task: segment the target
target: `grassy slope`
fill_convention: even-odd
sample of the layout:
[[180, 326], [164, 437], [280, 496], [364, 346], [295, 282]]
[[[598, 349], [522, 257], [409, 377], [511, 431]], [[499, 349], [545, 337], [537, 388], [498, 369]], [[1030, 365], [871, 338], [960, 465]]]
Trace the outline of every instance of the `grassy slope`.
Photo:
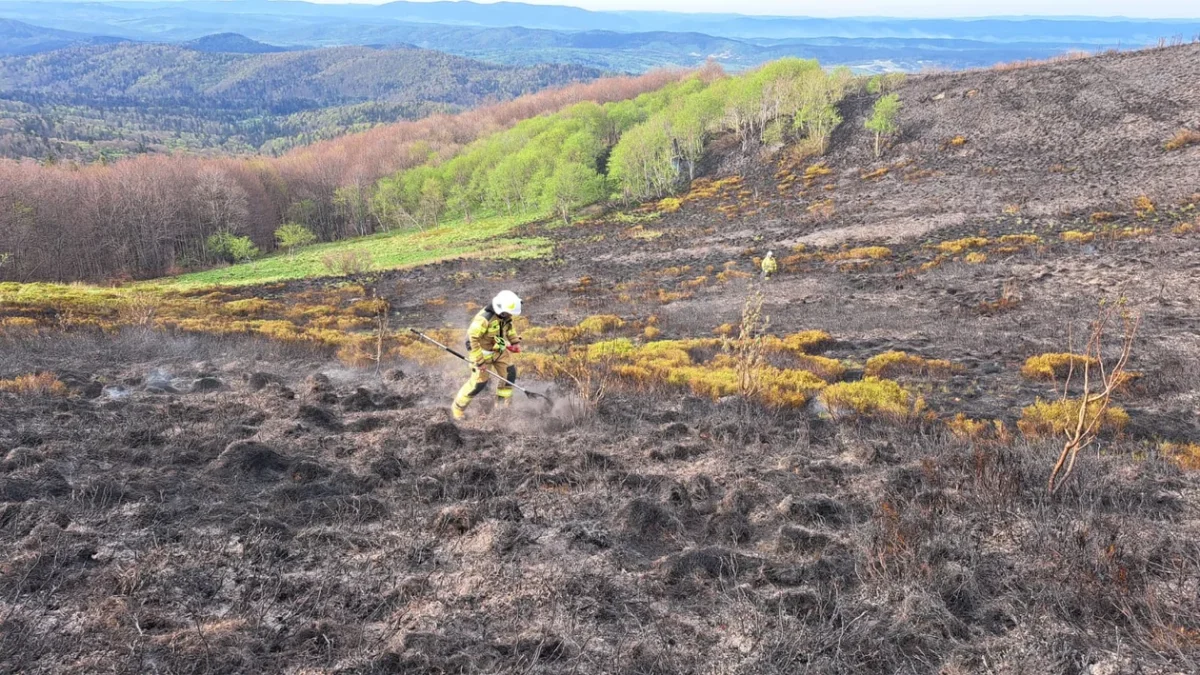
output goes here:
[[514, 229], [538, 218], [529, 216], [496, 216], [477, 220], [470, 224], [461, 221], [453, 221], [428, 230], [411, 230], [380, 234], [305, 247], [291, 256], [281, 253], [251, 262], [147, 282], [148, 286], [167, 288], [184, 288], [213, 285], [247, 285], [297, 279], [340, 276], [328, 269], [323, 260], [326, 256], [360, 250], [370, 253], [373, 270], [398, 269], [462, 257], [524, 259], [545, 256], [551, 249], [550, 240], [540, 237], [507, 237]]

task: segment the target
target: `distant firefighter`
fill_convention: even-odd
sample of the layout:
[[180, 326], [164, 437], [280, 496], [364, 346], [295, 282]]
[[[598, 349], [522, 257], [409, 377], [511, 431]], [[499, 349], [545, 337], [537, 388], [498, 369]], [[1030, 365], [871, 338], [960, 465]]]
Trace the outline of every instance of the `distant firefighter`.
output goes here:
[[778, 268], [777, 262], [773, 255], [773, 251], [768, 251], [768, 252], [761, 262], [762, 275], [764, 279], [768, 279], [776, 273]]

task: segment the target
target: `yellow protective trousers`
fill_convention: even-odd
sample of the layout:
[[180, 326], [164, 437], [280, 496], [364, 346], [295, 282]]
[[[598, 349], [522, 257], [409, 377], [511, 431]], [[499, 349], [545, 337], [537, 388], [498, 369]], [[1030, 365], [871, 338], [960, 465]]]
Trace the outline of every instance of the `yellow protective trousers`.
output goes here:
[[[483, 362], [472, 367], [472, 373], [469, 379], [460, 389], [454, 401], [454, 406], [460, 410], [465, 410], [470, 404], [486, 387], [491, 375], [494, 374], [511, 382], [516, 380], [516, 368], [510, 361], [511, 353], [503, 350], [496, 360]], [[497, 390], [497, 398], [502, 403], [507, 403], [511, 398], [513, 390], [509, 384], [498, 381]]]

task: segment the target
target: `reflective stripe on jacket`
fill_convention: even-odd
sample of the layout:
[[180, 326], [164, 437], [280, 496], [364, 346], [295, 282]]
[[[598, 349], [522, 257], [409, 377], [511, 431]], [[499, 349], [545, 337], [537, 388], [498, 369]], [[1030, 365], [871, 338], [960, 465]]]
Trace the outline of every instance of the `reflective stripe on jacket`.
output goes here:
[[484, 308], [473, 319], [468, 329], [468, 338], [467, 343], [472, 361], [477, 362], [484, 358], [484, 351], [497, 352], [497, 338], [502, 338], [509, 344], [518, 344], [520, 339], [516, 333], [511, 319], [504, 319], [496, 314], [489, 308]]

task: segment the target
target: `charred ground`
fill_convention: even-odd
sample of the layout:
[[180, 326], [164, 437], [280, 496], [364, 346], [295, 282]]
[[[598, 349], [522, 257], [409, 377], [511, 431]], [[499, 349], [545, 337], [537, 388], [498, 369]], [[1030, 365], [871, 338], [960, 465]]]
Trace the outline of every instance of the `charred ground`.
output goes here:
[[[447, 402], [464, 374], [452, 361], [425, 366], [398, 359], [375, 370], [345, 367], [315, 346], [127, 328], [114, 335], [11, 331], [5, 338], [0, 375], [53, 371], [73, 395], [2, 394], [0, 488], [0, 667], [17, 672], [501, 672], [758, 673], [835, 672], [1171, 673], [1195, 671], [1200, 656], [1200, 480], [1160, 448], [1200, 439], [1200, 315], [1195, 280], [1200, 261], [1194, 192], [1200, 190], [1200, 146], [1166, 152], [1163, 142], [1198, 119], [1200, 94], [1185, 85], [1200, 52], [1193, 46], [1004, 70], [921, 76], [903, 85], [902, 135], [877, 163], [862, 123], [870, 98], [850, 99], [828, 157], [806, 160], [718, 141], [702, 179], [680, 199], [596, 215], [566, 228], [547, 223], [530, 228], [555, 241], [554, 259], [517, 263], [462, 260], [354, 281], [390, 304], [392, 326], [462, 327], [471, 308], [504, 286], [522, 293], [532, 326], [572, 326], [595, 314], [616, 314], [625, 322], [604, 337], [696, 338], [738, 321], [747, 295], [761, 287], [773, 334], [822, 329], [833, 337], [820, 351], [847, 364], [846, 380], [860, 378], [866, 358], [893, 349], [953, 362], [954, 373], [900, 376], [900, 383], [925, 397], [933, 416], [903, 424], [701, 398], [678, 386], [634, 386], [614, 377], [600, 402], [585, 406], [564, 381], [551, 388], [565, 403], [546, 417], [522, 405], [512, 417], [479, 413], [462, 426], [449, 422]], [[1025, 407], [1054, 390], [1019, 373], [1028, 356], [1067, 350], [1106, 296], [1143, 316], [1132, 365], [1142, 376], [1120, 398], [1131, 424], [1083, 455], [1077, 473], [1056, 497], [1047, 496], [1044, 479], [1062, 443], [1055, 438], [961, 438], [944, 423], [956, 414], [1013, 426]], [[286, 303], [328, 282], [230, 290], [222, 303], [257, 297]], [[778, 277], [760, 285], [753, 260], [772, 248], [783, 263]]]

